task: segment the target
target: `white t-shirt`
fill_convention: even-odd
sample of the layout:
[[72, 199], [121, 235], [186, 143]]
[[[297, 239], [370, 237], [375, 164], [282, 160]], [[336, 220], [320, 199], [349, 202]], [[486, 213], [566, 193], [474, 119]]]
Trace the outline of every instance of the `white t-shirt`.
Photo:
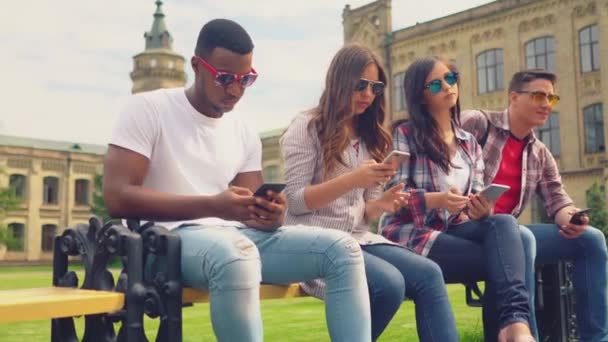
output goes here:
[[[184, 88], [164, 89], [135, 95], [130, 98], [119, 118], [111, 139], [111, 144], [133, 151], [144, 156], [150, 160], [149, 169], [142, 186], [162, 192], [183, 195], [214, 195], [226, 190], [236, 175], [242, 172], [261, 171], [261, 142], [259, 136], [229, 112], [220, 118], [210, 118], [198, 112], [187, 99]], [[234, 225], [239, 223], [230, 222], [217, 218], [205, 218], [187, 222], [218, 225]], [[163, 222], [162, 225], [170, 229], [184, 222]]]
[[[452, 165], [456, 167], [451, 167], [449, 171], [446, 175], [446, 184], [448, 188], [452, 187], [456, 187], [462, 194], [466, 194], [468, 190], [468, 186], [470, 178], [471, 168], [463, 157], [460, 149], [456, 149], [456, 153], [454, 155], [451, 160]], [[447, 191], [448, 189], [443, 190]]]

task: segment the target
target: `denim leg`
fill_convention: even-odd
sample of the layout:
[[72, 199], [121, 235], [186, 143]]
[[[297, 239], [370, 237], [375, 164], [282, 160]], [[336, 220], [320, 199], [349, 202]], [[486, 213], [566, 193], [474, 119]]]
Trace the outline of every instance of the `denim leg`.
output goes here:
[[[537, 341], [539, 341], [538, 329], [536, 321], [535, 308], [535, 269], [536, 247], [536, 241], [531, 231], [523, 225], [519, 225], [524, 250], [525, 266], [525, 284], [528, 291], [530, 311], [530, 330]], [[497, 311], [495, 298], [493, 296], [492, 283], [487, 283], [484, 297], [483, 308], [484, 330], [486, 333], [486, 340], [491, 340], [491, 336], [494, 340], [498, 333]]]
[[[413, 299], [415, 303], [417, 328], [420, 341], [425, 342], [445, 342], [458, 341], [459, 337], [444, 281], [443, 275], [439, 266], [431, 260], [398, 246], [388, 245], [369, 245], [363, 247], [364, 251], [383, 261], [384, 265], [391, 266], [391, 270], [396, 270], [399, 276], [405, 283], [404, 289], [407, 296]], [[368, 274], [368, 285], [372, 288], [369, 271]], [[374, 309], [372, 303], [372, 314]]]
[[325, 298], [326, 317], [331, 341], [366, 342], [371, 340], [371, 320], [369, 298], [362, 251], [357, 241], [348, 234], [337, 230], [304, 226], [294, 226], [290, 227], [282, 227], [273, 232], [268, 232], [246, 228], [240, 230], [255, 243], [259, 249], [262, 262], [262, 278], [265, 283], [285, 283], [307, 281], [320, 278], [324, 279], [326, 285]]
[[370, 246], [362, 246], [370, 300], [372, 337], [372, 341], [376, 341], [385, 329], [399, 308], [405, 297], [405, 282], [403, 276], [398, 269], [386, 261], [366, 251]]
[[[483, 220], [472, 220], [449, 228], [445, 233], [450, 235], [482, 244], [485, 260], [487, 281], [495, 291], [500, 325], [501, 328], [515, 322], [523, 322], [529, 325], [529, 299], [525, 283], [525, 263], [522, 239], [517, 222], [513, 216], [500, 214], [491, 216]], [[449, 250], [449, 245], [444, 244]]]
[[176, 229], [172, 231], [180, 236], [182, 248], [181, 265], [184, 284], [191, 287], [201, 289], [208, 289], [210, 293], [210, 306], [212, 325], [218, 341], [263, 341], [263, 333], [259, 299], [259, 286], [261, 279], [261, 270], [259, 253], [253, 242], [243, 235], [234, 227], [189, 226]]
[[608, 255], [605, 238], [602, 232], [595, 228], [589, 226], [582, 235], [574, 239], [567, 239], [559, 234], [559, 227], [553, 224], [534, 224], [528, 226], [536, 238], [537, 244], [537, 263], [541, 265], [552, 264], [561, 259], [570, 259], [574, 261], [574, 269], [573, 280], [576, 299], [576, 311], [581, 341], [608, 341]]
[[535, 312], [535, 293], [536, 289], [535, 282], [536, 281], [535, 274], [536, 244], [536, 240], [532, 232], [527, 227], [520, 225], [519, 227], [523, 245], [525, 264], [525, 284], [528, 291], [529, 298], [530, 318], [530, 329], [537, 342], [539, 338]]

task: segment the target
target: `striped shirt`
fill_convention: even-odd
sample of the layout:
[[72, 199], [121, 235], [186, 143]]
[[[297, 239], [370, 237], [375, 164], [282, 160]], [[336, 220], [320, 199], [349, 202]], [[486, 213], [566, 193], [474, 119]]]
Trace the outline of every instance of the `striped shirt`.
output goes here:
[[[381, 218], [380, 225], [381, 234], [390, 240], [398, 243], [424, 256], [428, 255], [432, 246], [438, 235], [447, 229], [449, 225], [459, 223], [445, 208], [427, 209], [425, 199], [425, 192], [445, 192], [448, 186], [445, 172], [437, 165], [431, 161], [426, 153], [418, 150], [414, 140], [413, 129], [411, 122], [407, 122], [398, 126], [394, 131], [393, 144], [393, 149], [411, 153], [409, 162], [402, 165], [386, 187], [390, 187], [403, 182], [406, 186], [406, 190], [412, 194], [408, 205], [395, 214], [386, 214]], [[456, 127], [455, 134], [458, 149], [470, 169], [467, 193], [480, 191], [483, 187], [483, 174], [484, 168], [480, 147], [472, 135]]]
[[[296, 117], [280, 140], [280, 146], [285, 165], [286, 187], [284, 191], [288, 206], [285, 223], [289, 225], [299, 224], [341, 230], [349, 233], [361, 244], [393, 243], [377, 234], [370, 232], [368, 223], [365, 218], [365, 211], [366, 201], [381, 197], [382, 191], [380, 186], [367, 189], [356, 188], [331, 202], [325, 207], [318, 209], [309, 209], [304, 199], [304, 189], [309, 186], [322, 183], [327, 180], [352, 171], [364, 161], [372, 158], [363, 141], [351, 142], [343, 153], [342, 158], [346, 165], [338, 163], [333, 171], [324, 179], [324, 171], [322, 147], [316, 131], [308, 126], [313, 116], [309, 114], [301, 114]], [[322, 298], [324, 293], [323, 281], [318, 280], [302, 284], [303, 289], [310, 294]]]
[[[527, 138], [522, 157], [522, 173], [520, 198], [512, 213], [516, 218], [523, 212], [530, 201], [534, 193], [538, 194], [544, 204], [548, 215], [552, 218], [561, 209], [574, 203], [565, 191], [557, 165], [550, 151], [532, 132]], [[487, 133], [487, 139], [483, 148], [483, 153], [486, 171], [484, 179], [487, 184], [491, 184], [500, 169], [502, 151], [510, 135], [509, 118], [508, 111], [486, 112], [475, 110], [469, 110], [461, 112], [461, 127], [474, 135], [479, 140]]]

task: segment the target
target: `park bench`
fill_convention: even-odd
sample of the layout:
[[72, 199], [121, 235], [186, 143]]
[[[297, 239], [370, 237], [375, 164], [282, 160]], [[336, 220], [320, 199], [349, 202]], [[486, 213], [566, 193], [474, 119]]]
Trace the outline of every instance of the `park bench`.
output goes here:
[[[51, 342], [79, 341], [75, 330], [73, 317], [85, 315], [85, 323], [82, 341], [108, 342], [117, 341], [147, 341], [143, 326], [143, 314], [160, 320], [156, 341], [182, 341], [182, 307], [209, 301], [209, 292], [183, 287], [181, 282], [180, 259], [180, 239], [163, 227], [150, 223], [140, 226], [138, 221], [129, 221], [127, 227], [111, 222], [105, 223], [93, 216], [87, 224], [81, 224], [65, 230], [62, 235], [55, 238], [53, 262], [53, 286], [46, 288], [11, 290], [0, 291], [0, 323], [29, 320], [51, 319]], [[260, 291], [260, 299], [301, 297], [306, 295], [297, 284], [277, 285], [263, 284]], [[158, 271], [149, 279], [144, 279], [144, 266], [150, 257], [166, 257], [166, 269]], [[84, 279], [81, 285], [75, 272], [68, 269], [68, 257], [80, 257], [84, 265]], [[115, 283], [113, 274], [107, 268], [113, 256], [122, 258], [123, 268]], [[482, 294], [476, 287], [467, 287], [467, 304], [474, 306], [479, 306], [479, 300], [475, 300], [470, 293]], [[121, 323], [117, 335], [114, 329], [114, 323]]]
[[[87, 290], [75, 288], [57, 287], [47, 287], [45, 288], [34, 288], [0, 291], [0, 323], [50, 319], [116, 312], [124, 308], [124, 294], [120, 292], [109, 291]], [[282, 285], [271, 285], [265, 284], [260, 287], [260, 299], [275, 299], [301, 297], [307, 296], [298, 284]], [[197, 303], [207, 303], [209, 299], [209, 292], [185, 287], [182, 294], [182, 304]]]
[[[0, 323], [30, 320], [51, 319], [51, 342], [79, 341], [75, 330], [73, 317], [85, 315], [85, 325], [82, 341], [135, 341], [147, 341], [143, 327], [143, 313], [153, 318], [160, 318], [161, 323], [156, 337], [157, 341], [182, 341], [181, 318], [182, 307], [197, 303], [209, 302], [209, 292], [190, 288], [182, 288], [179, 257], [180, 253], [180, 239], [164, 228], [150, 223], [140, 227], [137, 221], [128, 222], [129, 228], [110, 222], [105, 224], [94, 216], [89, 223], [66, 229], [62, 235], [55, 238], [53, 262], [53, 287], [0, 291]], [[260, 290], [260, 298], [265, 299], [302, 297], [306, 295], [297, 284], [277, 285], [263, 284]], [[167, 258], [166, 269], [157, 271], [152, 279], [144, 280], [143, 271], [146, 260], [152, 256]], [[68, 269], [68, 257], [79, 257], [83, 260], [85, 276], [80, 288], [77, 273]], [[107, 265], [115, 255], [122, 258], [123, 268], [116, 282]], [[116, 322], [122, 323], [117, 335], [113, 329]]]

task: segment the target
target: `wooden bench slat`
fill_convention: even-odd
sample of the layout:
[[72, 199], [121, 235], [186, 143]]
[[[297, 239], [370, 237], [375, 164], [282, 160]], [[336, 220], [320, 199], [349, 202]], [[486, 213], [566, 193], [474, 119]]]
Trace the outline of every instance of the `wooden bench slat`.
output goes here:
[[11, 290], [6, 290], [0, 291], [0, 322], [9, 322], [29, 320], [37, 320], [111, 312], [116, 311], [122, 308], [124, 304], [124, 295], [118, 292], [98, 291], [56, 287], [50, 287], [48, 288], [42, 288]]
[[[0, 323], [31, 320], [38, 320], [112, 312], [119, 310], [124, 306], [124, 294], [118, 292], [86, 290], [72, 288], [48, 287], [46, 288], [36, 288], [0, 291]], [[260, 299], [266, 299], [289, 298], [307, 296], [297, 283], [289, 285], [262, 285], [260, 291]], [[209, 301], [209, 292], [190, 288], [183, 288], [182, 301], [188, 303], [203, 303]]]
[[[260, 291], [260, 299], [268, 299], [289, 298], [307, 296], [307, 294], [302, 290], [298, 284], [282, 285], [270, 285], [266, 284], [261, 286]], [[182, 302], [189, 303], [203, 303], [209, 301], [209, 294], [207, 291], [190, 288], [184, 288], [182, 294]]]

